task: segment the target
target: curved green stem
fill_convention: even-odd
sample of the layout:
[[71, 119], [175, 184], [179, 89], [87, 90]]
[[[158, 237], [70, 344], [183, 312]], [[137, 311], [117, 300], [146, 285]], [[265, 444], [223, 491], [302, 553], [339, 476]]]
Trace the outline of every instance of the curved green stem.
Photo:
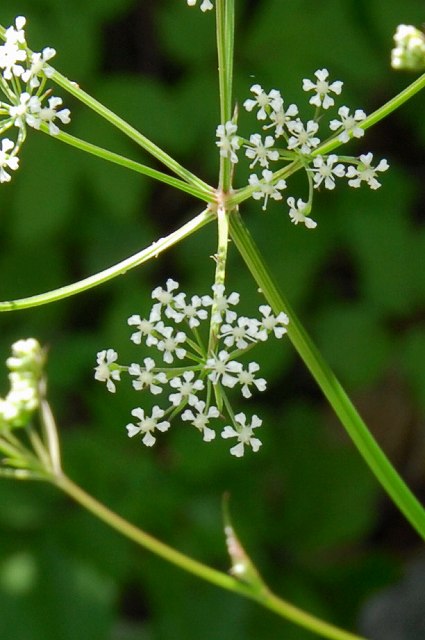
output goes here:
[[66, 298], [77, 294], [97, 286], [117, 277], [157, 256], [161, 253], [213, 220], [215, 216], [210, 210], [206, 209], [176, 231], [153, 243], [148, 247], [113, 266], [80, 281], [48, 292], [17, 300], [0, 302], [0, 312], [19, 310], [39, 306]]
[[312, 374], [365, 461], [384, 489], [418, 534], [425, 540], [425, 510], [398, 474], [373, 437], [330, 368], [324, 360], [276, 285], [268, 268], [239, 214], [235, 211], [230, 220], [230, 231], [232, 239], [262, 292], [275, 313], [283, 311], [289, 315], [288, 335], [295, 348]]
[[216, 586], [256, 601], [260, 605], [275, 612], [280, 616], [325, 638], [332, 640], [365, 640], [360, 637], [340, 629], [317, 618], [288, 603], [272, 593], [266, 588], [259, 590], [225, 573], [212, 568], [183, 554], [136, 527], [106, 507], [84, 491], [63, 474], [51, 478], [51, 482], [78, 503], [102, 521], [129, 539], [174, 565]]

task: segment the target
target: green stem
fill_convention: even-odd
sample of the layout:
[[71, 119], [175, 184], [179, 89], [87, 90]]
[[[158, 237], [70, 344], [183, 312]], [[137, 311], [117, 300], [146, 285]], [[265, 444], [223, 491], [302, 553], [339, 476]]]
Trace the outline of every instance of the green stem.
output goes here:
[[205, 191], [210, 191], [211, 187], [177, 162], [163, 150], [152, 142], [123, 119], [106, 107], [80, 88], [76, 83], [72, 82], [62, 75], [58, 71], [54, 70], [51, 79], [91, 109], [104, 118], [130, 138], [154, 157], [161, 162], [182, 179], [190, 184], [196, 186]]
[[[401, 106], [410, 99], [418, 92], [425, 88], [425, 72], [411, 84], [390, 100], [367, 117], [363, 122], [359, 123], [359, 127], [365, 130], [379, 122]], [[318, 155], [325, 155], [344, 144], [337, 138], [323, 144], [314, 151], [311, 155], [314, 157]]]
[[[205, 192], [211, 192], [210, 186], [181, 165], [164, 151], [120, 117], [80, 88], [76, 82], [72, 82], [55, 69], [53, 71], [49, 79], [55, 82], [65, 90], [120, 130], [137, 144], [143, 148], [154, 157], [160, 161], [183, 180], [194, 186], [198, 187]], [[5, 28], [0, 24], [0, 38], [5, 40]]]
[[[220, 106], [220, 114], [221, 124], [224, 124], [232, 119], [232, 97], [233, 75], [234, 43], [234, 0], [217, 0], [216, 7], [216, 20], [219, 84]], [[232, 173], [232, 164], [229, 158], [220, 156], [220, 176], [219, 183], [221, 191], [226, 193], [231, 189]]]
[[[225, 280], [227, 256], [229, 236], [229, 227], [228, 214], [224, 206], [219, 206], [217, 210], [218, 236], [218, 248], [215, 257], [216, 262], [215, 279], [215, 285], [225, 285]], [[220, 323], [212, 318], [218, 313], [218, 309], [216, 299], [216, 293], [214, 293], [214, 299], [211, 312], [211, 320], [209, 336], [208, 353], [213, 354], [216, 344]]]
[[273, 611], [282, 617], [313, 632], [331, 640], [365, 640], [358, 636], [347, 632], [323, 621], [309, 614], [286, 602], [266, 589], [259, 591], [227, 574], [212, 568], [179, 552], [136, 527], [110, 510], [84, 491], [63, 474], [51, 478], [51, 482], [96, 517], [129, 539], [174, 565], [218, 587], [235, 593], [253, 600], [262, 606]]
[[123, 274], [157, 256], [172, 246], [201, 228], [208, 223], [215, 219], [215, 215], [207, 208], [194, 218], [177, 230], [165, 237], [160, 239], [141, 251], [111, 267], [80, 281], [48, 292], [17, 300], [0, 302], [0, 312], [19, 310], [39, 306], [66, 298], [88, 290]]
[[295, 348], [312, 374], [365, 461], [384, 489], [420, 536], [425, 540], [425, 510], [398, 474], [375, 440], [362, 420], [344, 390], [278, 289], [267, 266], [239, 214], [235, 212], [230, 218], [230, 231], [232, 239], [262, 292], [275, 313], [283, 311], [289, 315], [288, 335]]
[[[196, 197], [201, 200], [211, 203], [215, 201], [215, 193], [212, 187], [207, 190], [194, 185], [159, 171], [115, 153], [85, 141], [60, 130], [55, 138], [69, 145], [93, 155], [159, 181]], [[50, 135], [47, 125], [42, 124], [41, 129], [43, 132]]]

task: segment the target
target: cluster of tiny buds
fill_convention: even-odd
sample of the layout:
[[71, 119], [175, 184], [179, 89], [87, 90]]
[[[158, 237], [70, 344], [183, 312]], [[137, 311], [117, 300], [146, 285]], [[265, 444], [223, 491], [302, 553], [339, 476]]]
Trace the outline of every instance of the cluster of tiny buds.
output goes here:
[[5, 361], [9, 371], [10, 390], [4, 399], [0, 397], [0, 426], [7, 429], [26, 426], [33, 412], [39, 407], [39, 386], [45, 360], [45, 355], [39, 343], [32, 338], [17, 341], [12, 346], [12, 355]]
[[[156, 442], [155, 431], [168, 431], [171, 419], [180, 414], [181, 420], [188, 422], [202, 434], [204, 441], [209, 442], [215, 438], [214, 421], [219, 419], [227, 422], [220, 434], [224, 438], [236, 438], [237, 443], [229, 450], [233, 456], [242, 457], [246, 446], [257, 452], [262, 443], [254, 434], [254, 430], [261, 426], [262, 420], [255, 414], [249, 419], [245, 413], [234, 414], [228, 396], [228, 390], [239, 386], [243, 398], [251, 398], [253, 390], [262, 391], [266, 390], [266, 380], [259, 376], [259, 364], [252, 361], [245, 366], [238, 359], [260, 342], [265, 342], [271, 334], [280, 339], [287, 333], [288, 317], [282, 312], [275, 316], [268, 305], [260, 305], [260, 318], [239, 317], [236, 310], [240, 297], [236, 291], [227, 296], [223, 283], [212, 285], [213, 295], [195, 296], [190, 297], [179, 291], [178, 283], [168, 278], [165, 288], [157, 287], [152, 292], [153, 304], [147, 316], [132, 315], [127, 322], [135, 330], [130, 337], [133, 343], [155, 349], [162, 363], [158, 366], [151, 356], [144, 357], [143, 362], [119, 365], [117, 352], [110, 348], [97, 353], [96, 379], [106, 383], [107, 389], [114, 394], [122, 373], [127, 373], [133, 378], [132, 385], [136, 391], [146, 390], [156, 397], [162, 394], [166, 385], [172, 389], [167, 395], [168, 404], [164, 409], [155, 403], [150, 414], [144, 408], [138, 407], [131, 412], [136, 420], [126, 426], [129, 437], [140, 435], [145, 446], [151, 446]], [[202, 335], [202, 324], [210, 327], [206, 336]]]
[[[267, 206], [269, 199], [283, 200], [282, 192], [287, 188], [287, 182], [283, 177], [284, 171], [273, 172], [270, 168], [272, 162], [290, 163], [298, 160], [306, 169], [309, 187], [309, 195], [306, 201], [292, 196], [287, 198], [290, 219], [295, 224], [303, 224], [311, 230], [318, 224], [309, 217], [312, 206], [313, 190], [322, 187], [333, 191], [337, 179], [347, 177], [349, 186], [356, 188], [365, 183], [372, 189], [379, 189], [378, 173], [388, 170], [388, 162], [384, 158], [374, 165], [372, 153], [363, 154], [358, 157], [339, 157], [335, 154], [321, 155], [317, 152], [322, 140], [317, 136], [322, 113], [335, 105], [334, 96], [341, 94], [343, 83], [338, 80], [330, 82], [328, 69], [319, 69], [314, 74], [315, 80], [303, 79], [302, 90], [312, 93], [308, 103], [316, 108], [314, 117], [306, 122], [300, 120], [297, 104], [286, 105], [280, 92], [276, 89], [266, 92], [258, 83], [250, 87], [253, 97], [246, 100], [243, 105], [248, 112], [256, 112], [257, 121], [265, 123], [262, 128], [267, 134], [253, 133], [247, 140], [239, 136], [236, 122], [232, 120], [219, 125], [216, 132], [220, 155], [229, 159], [234, 164], [238, 162], [238, 151], [243, 147], [250, 162], [250, 170], [260, 166], [261, 174], [252, 173], [249, 178], [253, 198], [263, 201], [263, 211]], [[366, 118], [365, 112], [361, 109], [350, 110], [346, 105], [338, 109], [338, 117], [331, 119], [328, 125], [331, 133], [326, 141], [337, 139], [341, 143], [346, 143], [352, 138], [360, 138], [365, 134], [362, 125]]]
[[54, 70], [48, 63], [56, 53], [53, 48], [47, 47], [40, 52], [32, 52], [28, 49], [24, 28], [27, 20], [19, 15], [13, 25], [6, 29], [4, 37], [5, 42], [0, 47], [0, 89], [5, 101], [0, 101], [0, 136], [12, 129], [17, 132], [15, 141], [8, 137], [0, 138], [0, 183], [11, 181], [10, 171], [15, 171], [19, 166], [18, 154], [26, 136], [27, 127], [40, 129], [43, 124], [47, 125], [50, 135], [59, 134], [58, 121], [64, 124], [70, 123], [70, 110], [62, 107], [62, 99], [54, 96], [48, 97], [50, 92], [45, 90], [46, 80], [52, 76]]
[[403, 24], [398, 26], [394, 36], [395, 46], [391, 53], [391, 64], [393, 68], [417, 71], [421, 71], [425, 69], [425, 36], [424, 32], [419, 30], [413, 26]]

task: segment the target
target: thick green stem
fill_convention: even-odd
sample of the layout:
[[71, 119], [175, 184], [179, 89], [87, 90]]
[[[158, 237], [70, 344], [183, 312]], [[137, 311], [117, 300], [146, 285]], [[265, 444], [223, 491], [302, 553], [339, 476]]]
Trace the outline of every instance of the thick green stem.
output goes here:
[[290, 321], [288, 328], [288, 335], [297, 351], [312, 374], [365, 461], [384, 489], [420, 536], [425, 540], [425, 510], [398, 474], [371, 434], [333, 373], [315, 346], [292, 310], [278, 289], [268, 268], [239, 214], [235, 211], [230, 220], [230, 234], [236, 246], [268, 302], [276, 313], [283, 311], [288, 314]]
[[332, 640], [365, 640], [358, 636], [347, 632], [323, 621], [303, 611], [279, 598], [266, 588], [261, 590], [254, 589], [249, 585], [223, 572], [214, 569], [183, 554], [136, 527], [110, 510], [84, 491], [63, 474], [51, 478], [51, 482], [99, 519], [129, 539], [174, 565], [218, 587], [222, 588], [253, 600], [262, 606], [275, 612], [280, 616], [325, 638]]
[[[215, 285], [224, 285], [225, 281], [227, 254], [229, 237], [229, 226], [228, 215], [224, 206], [219, 206], [217, 210], [218, 236], [218, 245], [217, 252], [215, 256], [216, 265], [215, 276]], [[215, 318], [218, 311], [216, 300], [216, 294], [214, 294], [214, 301], [212, 307], [208, 351], [209, 355], [213, 353], [217, 340], [218, 332], [220, 324]]]
[[[217, 40], [219, 83], [220, 105], [220, 114], [221, 124], [224, 124], [232, 119], [232, 97], [233, 75], [234, 41], [234, 0], [217, 0], [216, 8]], [[232, 165], [230, 158], [220, 156], [220, 178], [219, 182], [220, 190], [225, 193], [229, 192], [231, 187], [232, 175]]]

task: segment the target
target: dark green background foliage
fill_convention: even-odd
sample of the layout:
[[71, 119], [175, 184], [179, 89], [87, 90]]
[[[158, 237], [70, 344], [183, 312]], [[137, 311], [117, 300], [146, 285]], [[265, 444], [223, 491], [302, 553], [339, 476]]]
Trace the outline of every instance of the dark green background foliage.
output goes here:
[[[362, 631], [375, 640], [418, 640], [424, 638], [425, 572], [419, 539], [383, 495], [287, 341], [257, 349], [270, 389], [250, 404], [265, 420], [261, 452], [236, 461], [221, 438], [207, 446], [187, 426], [177, 425], [151, 451], [126, 436], [125, 425], [140, 399], [125, 383], [114, 397], [92, 377], [96, 351], [112, 346], [129, 362], [139, 357], [129, 339], [128, 316], [148, 309], [150, 289], [172, 275], [191, 293], [206, 293], [213, 277], [214, 227], [209, 226], [155, 262], [95, 290], [53, 305], [1, 317], [1, 357], [5, 357], [12, 340], [33, 335], [49, 346], [50, 397], [61, 429], [65, 469], [79, 483], [118, 512], [178, 548], [218, 568], [227, 569], [219, 502], [224, 491], [230, 491], [234, 524], [272, 589], [295, 603], [338, 624]], [[243, 214], [285, 293], [395, 464], [419, 497], [425, 498], [425, 336], [423, 330], [425, 291], [424, 264], [425, 97], [420, 95], [350, 147], [353, 154], [371, 150], [392, 164], [379, 191], [347, 189], [316, 193], [314, 217], [320, 224], [315, 232], [292, 226], [283, 206], [273, 202], [265, 215], [256, 202], [243, 207]], [[0, 482], [0, 637], [18, 640], [243, 640], [306, 640], [312, 636], [237, 597], [200, 582], [124, 540], [48, 486]], [[213, 15], [187, 8], [184, 0], [18, 0], [2, 4], [0, 20], [6, 26], [17, 14], [27, 15], [30, 44], [36, 49], [48, 44], [57, 48], [57, 67], [212, 184], [218, 167], [214, 135], [218, 119]], [[18, 174], [0, 190], [1, 230], [1, 300], [27, 296], [73, 282], [125, 258], [190, 218], [200, 209], [192, 199], [66, 147], [35, 132], [25, 145]], [[253, 82], [281, 89], [286, 100], [302, 103], [301, 80], [323, 66], [345, 83], [343, 104], [371, 112], [414, 79], [388, 68], [393, 33], [398, 23], [421, 24], [425, 19], [423, 0], [239, 0], [235, 95], [241, 105]], [[73, 115], [70, 132], [143, 161], [142, 153], [98, 118], [66, 96]], [[240, 291], [248, 312], [259, 302], [256, 289], [234, 250], [230, 256], [229, 287]], [[305, 196], [305, 183], [296, 176], [291, 193]], [[241, 113], [241, 127], [248, 134], [254, 122]], [[238, 166], [238, 185], [246, 181], [246, 170]]]

